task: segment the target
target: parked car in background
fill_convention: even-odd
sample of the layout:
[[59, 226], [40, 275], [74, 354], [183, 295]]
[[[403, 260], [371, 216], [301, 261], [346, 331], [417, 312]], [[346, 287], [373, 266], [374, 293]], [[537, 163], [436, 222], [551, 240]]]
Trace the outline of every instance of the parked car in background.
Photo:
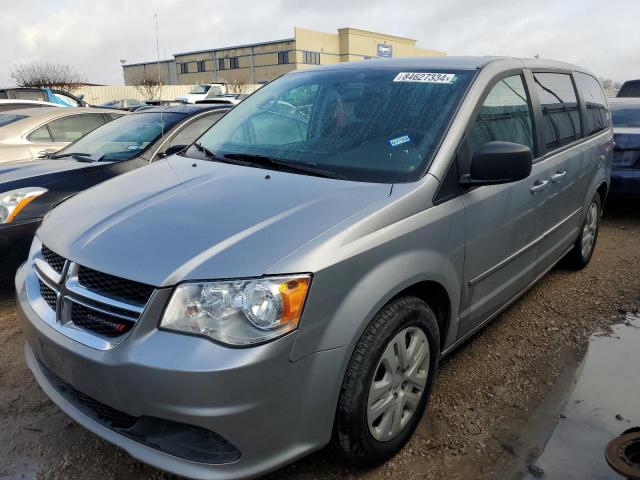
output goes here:
[[89, 106], [82, 98], [61, 90], [45, 88], [32, 88], [15, 87], [0, 89], [0, 99], [15, 99], [41, 101], [49, 102], [68, 107], [87, 107]]
[[223, 108], [190, 106], [165, 109], [160, 107], [144, 112], [127, 115], [96, 129], [59, 152], [44, 159], [27, 162], [14, 162], [0, 166], [0, 284], [12, 278], [18, 265], [25, 260], [34, 234], [44, 215], [53, 207], [73, 195], [110, 178], [146, 165], [187, 146], [218, 120], [227, 110]]
[[613, 136], [606, 98], [596, 77], [579, 67], [553, 61], [483, 57], [430, 57], [353, 62], [291, 72], [266, 85], [232, 110], [185, 151], [86, 191], [53, 209], [39, 228], [28, 259], [16, 276], [17, 309], [27, 340], [26, 361], [46, 394], [77, 422], [143, 461], [190, 478], [246, 478], [263, 474], [333, 441], [346, 459], [355, 464], [371, 466], [389, 459], [408, 441], [422, 417], [441, 357], [455, 349], [507, 307], [563, 258], [574, 268], [584, 268], [593, 254], [610, 175]]
[[12, 110], [0, 113], [0, 163], [18, 160], [31, 160], [59, 150], [94, 129], [126, 113], [108, 109], [90, 108], [59, 108], [41, 107]]
[[42, 107], [60, 107], [60, 105], [54, 103], [42, 101], [26, 100], [4, 99], [0, 99], [0, 112], [8, 111], [9, 110], [22, 109]]
[[640, 79], [636, 80], [631, 80], [624, 82], [617, 94], [616, 97], [621, 98], [640, 97]]
[[212, 83], [210, 84], [203, 84], [194, 86], [189, 92], [188, 94], [176, 97], [176, 101], [184, 103], [194, 103], [198, 100], [202, 100], [206, 98], [221, 96], [227, 92], [225, 83]]
[[611, 178], [611, 194], [618, 196], [629, 196], [640, 197], [640, 98], [617, 98], [609, 100], [611, 110], [614, 132], [615, 145]]
[[113, 100], [109, 102], [104, 103], [98, 106], [105, 108], [111, 108], [123, 110], [128, 111], [134, 111], [143, 106], [147, 106], [146, 103], [139, 100], [133, 99], [123, 99], [121, 100]]
[[221, 104], [236, 105], [245, 99], [249, 94], [226, 94], [221, 96], [209, 98], [206, 98], [202, 100], [196, 100], [195, 104]]

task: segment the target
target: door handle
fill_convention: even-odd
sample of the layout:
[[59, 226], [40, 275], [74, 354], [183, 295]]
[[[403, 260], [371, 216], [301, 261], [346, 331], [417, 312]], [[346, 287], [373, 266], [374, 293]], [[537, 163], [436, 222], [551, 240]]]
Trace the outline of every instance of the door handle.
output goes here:
[[530, 191], [533, 193], [541, 191], [545, 189], [549, 183], [549, 181], [545, 180], [538, 180], [530, 187]]
[[566, 170], [558, 170], [556, 173], [551, 176], [551, 181], [555, 183], [561, 180], [567, 174]]

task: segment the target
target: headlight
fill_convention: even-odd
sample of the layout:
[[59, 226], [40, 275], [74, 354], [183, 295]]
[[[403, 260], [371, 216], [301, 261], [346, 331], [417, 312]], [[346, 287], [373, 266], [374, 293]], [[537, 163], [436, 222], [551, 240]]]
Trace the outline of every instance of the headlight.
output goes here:
[[235, 280], [201, 283], [187, 283], [179, 285], [174, 291], [159, 326], [171, 330], [204, 335], [221, 342], [232, 345], [249, 345], [268, 341], [283, 335], [297, 328], [310, 285], [310, 275], [267, 277], [261, 279]]
[[9, 223], [17, 216], [20, 211], [36, 198], [48, 191], [48, 190], [40, 187], [25, 187], [0, 194], [0, 224], [4, 224]]

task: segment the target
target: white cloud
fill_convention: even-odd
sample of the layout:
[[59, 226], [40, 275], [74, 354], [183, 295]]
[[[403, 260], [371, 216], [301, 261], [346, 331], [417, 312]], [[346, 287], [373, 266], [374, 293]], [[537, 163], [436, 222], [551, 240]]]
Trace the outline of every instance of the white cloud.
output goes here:
[[122, 74], [119, 60], [125, 58], [129, 63], [156, 59], [154, 13], [159, 15], [161, 57], [170, 56], [177, 52], [290, 37], [294, 26], [330, 31], [349, 26], [416, 38], [420, 47], [443, 50], [452, 55], [482, 55], [541, 56], [583, 65], [601, 76], [620, 81], [630, 78], [640, 78], [639, 28], [640, 2], [620, 0], [601, 2], [594, 0], [452, 0], [448, 1], [416, 0], [383, 1], [379, 0], [278, 0], [272, 1], [150, 0], [94, 0], [90, 2], [75, 0], [17, 2], [13, 0], [0, 0], [2, 19], [0, 26], [0, 84], [11, 84], [9, 73], [12, 64], [42, 61], [70, 64], [89, 81], [97, 83], [122, 83]]

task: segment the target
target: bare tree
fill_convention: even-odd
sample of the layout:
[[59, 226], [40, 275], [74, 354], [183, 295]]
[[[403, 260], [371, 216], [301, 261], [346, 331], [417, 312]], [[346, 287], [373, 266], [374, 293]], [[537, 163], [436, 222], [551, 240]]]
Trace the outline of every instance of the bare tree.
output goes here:
[[159, 94], [162, 87], [162, 83], [158, 75], [156, 75], [146, 72], [133, 80], [133, 85], [138, 92], [143, 96], [145, 100], [152, 100], [156, 98]]
[[236, 77], [234, 77], [232, 81], [227, 84], [227, 90], [231, 93], [243, 93], [248, 90], [249, 83], [245, 81], [240, 80]]
[[68, 65], [33, 62], [29, 64], [19, 64], [12, 67], [10, 75], [19, 87], [51, 88], [61, 90], [72, 93], [78, 89], [85, 80]]

